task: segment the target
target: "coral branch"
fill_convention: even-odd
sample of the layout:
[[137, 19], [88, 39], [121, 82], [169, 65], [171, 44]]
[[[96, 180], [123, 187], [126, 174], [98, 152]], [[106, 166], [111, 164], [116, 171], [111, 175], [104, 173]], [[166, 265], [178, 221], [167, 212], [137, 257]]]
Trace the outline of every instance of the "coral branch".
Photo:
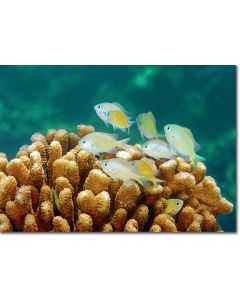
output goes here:
[[[50, 129], [45, 136], [40, 133], [33, 134], [31, 138], [31, 145], [23, 145], [16, 154], [16, 158], [9, 161], [4, 153], [0, 153], [0, 232], [18, 231], [31, 232], [137, 232], [147, 231], [157, 233], [164, 232], [223, 232], [217, 220], [218, 215], [231, 213], [233, 209], [233, 204], [223, 197], [214, 179], [206, 174], [206, 165], [202, 162], [197, 162], [196, 168], [189, 162], [180, 157], [171, 160], [161, 159], [152, 161], [160, 172], [159, 178], [163, 180], [162, 184], [141, 186], [136, 182], [126, 184], [120, 180], [110, 178], [102, 169], [99, 160], [95, 155], [80, 148], [77, 143], [81, 137], [95, 130], [93, 126], [79, 125], [76, 133], [69, 133], [63, 129], [58, 130]], [[129, 160], [136, 160], [145, 157], [141, 151], [140, 145], [129, 146], [127, 150], [117, 148], [115, 153], [104, 153], [101, 158], [120, 157]], [[172, 216], [165, 214], [169, 199], [183, 199], [183, 207], [176, 215]]]

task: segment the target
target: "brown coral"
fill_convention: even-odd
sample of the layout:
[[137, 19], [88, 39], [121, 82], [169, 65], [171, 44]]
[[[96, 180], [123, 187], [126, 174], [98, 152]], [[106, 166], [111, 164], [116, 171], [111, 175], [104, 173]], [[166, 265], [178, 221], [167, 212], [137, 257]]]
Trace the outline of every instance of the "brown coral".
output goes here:
[[25, 217], [23, 231], [26, 232], [38, 232], [38, 229], [36, 221], [35, 216], [31, 214], [29, 214]]
[[70, 227], [66, 219], [62, 218], [61, 216], [58, 216], [54, 217], [52, 222], [53, 226], [53, 232], [70, 232]]
[[76, 231], [81, 232], [91, 232], [93, 229], [93, 222], [91, 216], [87, 214], [83, 213], [81, 214], [80, 214], [76, 222]]
[[[233, 206], [229, 201], [221, 196], [221, 192], [214, 179], [206, 175], [206, 166], [199, 161], [195, 169], [192, 163], [185, 161], [180, 157], [166, 161], [165, 159], [155, 160], [156, 167], [160, 169], [160, 178], [165, 181], [159, 185], [142, 187], [137, 183], [125, 184], [120, 180], [113, 180], [103, 172], [100, 166], [100, 162], [94, 155], [82, 149], [77, 145], [80, 138], [94, 130], [93, 126], [79, 125], [76, 133], [69, 133], [65, 130], [49, 130], [45, 136], [40, 133], [34, 134], [31, 138], [32, 144], [21, 146], [15, 158], [9, 161], [4, 153], [0, 153], [0, 232], [18, 231], [31, 232], [90, 232], [94, 231], [103, 232], [139, 232], [143, 231], [156, 232], [222, 232], [221, 228], [217, 221], [217, 215], [231, 213]], [[131, 146], [127, 150], [118, 149], [116, 154], [105, 154], [106, 157], [123, 157], [128, 160], [139, 159], [143, 157], [139, 145]], [[169, 198], [178, 198], [184, 201], [183, 209], [175, 216], [169, 216], [164, 212]]]
[[13, 230], [12, 227], [12, 226], [8, 217], [4, 214], [0, 214], [0, 232], [11, 232]]

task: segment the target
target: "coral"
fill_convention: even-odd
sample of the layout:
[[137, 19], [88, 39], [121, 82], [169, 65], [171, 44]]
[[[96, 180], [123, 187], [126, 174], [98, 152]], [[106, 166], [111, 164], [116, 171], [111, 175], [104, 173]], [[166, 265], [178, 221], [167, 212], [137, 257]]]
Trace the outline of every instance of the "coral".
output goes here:
[[[17, 153], [15, 158], [9, 161], [4, 153], [0, 153], [0, 232], [20, 231], [29, 232], [150, 232], [222, 232], [221, 228], [217, 221], [217, 215], [232, 213], [233, 205], [221, 195], [221, 191], [212, 177], [206, 175], [206, 167], [203, 162], [198, 162], [195, 169], [191, 163], [179, 157], [169, 160], [155, 160], [156, 167], [160, 170], [160, 179], [165, 180], [160, 184], [156, 185], [142, 186], [137, 183], [126, 184], [119, 180], [112, 179], [104, 173], [100, 166], [100, 161], [95, 155], [80, 148], [77, 144], [80, 138], [95, 129], [91, 126], [79, 125], [76, 133], [69, 133], [65, 130], [49, 130], [45, 136], [37, 132], [31, 137], [32, 144], [22, 146]], [[103, 157], [124, 157], [129, 160], [139, 159], [143, 157], [139, 145], [129, 146], [128, 151], [117, 150], [116, 154], [104, 154]], [[184, 201], [183, 209], [175, 216], [170, 216], [164, 212], [169, 198], [178, 198]]]
[[11, 232], [13, 230], [12, 227], [12, 226], [8, 217], [4, 214], [0, 214], [0, 232]]
[[31, 214], [29, 214], [25, 217], [23, 231], [26, 232], [38, 232], [38, 229], [36, 221], [35, 216]]
[[66, 219], [65, 219], [60, 216], [55, 216], [57, 217], [54, 217], [52, 222], [53, 224], [53, 232], [70, 232], [70, 227]]
[[124, 232], [138, 232], [138, 223], [135, 219], [131, 219], [127, 221], [126, 226], [125, 224]]
[[67, 220], [69, 225], [70, 225], [70, 227], [73, 231], [74, 225], [74, 207], [72, 199], [72, 193], [70, 189], [68, 188], [64, 188], [59, 194], [59, 210], [61, 214], [61, 216]]
[[92, 232], [93, 230], [93, 222], [91, 216], [87, 214], [83, 213], [81, 213], [78, 218], [76, 222], [76, 231], [81, 232]]
[[166, 232], [177, 232], [177, 229], [174, 218], [173, 218], [166, 214], [162, 213], [161, 213], [157, 215], [154, 220], [154, 225], [158, 225], [161, 229], [161, 231]]

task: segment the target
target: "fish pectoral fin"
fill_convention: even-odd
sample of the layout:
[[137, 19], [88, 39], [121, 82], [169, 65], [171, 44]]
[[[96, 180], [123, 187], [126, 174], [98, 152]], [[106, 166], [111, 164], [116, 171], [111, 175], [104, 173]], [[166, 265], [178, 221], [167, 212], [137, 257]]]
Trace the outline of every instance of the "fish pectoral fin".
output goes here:
[[120, 103], [116, 102], [113, 102], [113, 104], [114, 104], [126, 114], [128, 113], [126, 109], [124, 108], [123, 107]]

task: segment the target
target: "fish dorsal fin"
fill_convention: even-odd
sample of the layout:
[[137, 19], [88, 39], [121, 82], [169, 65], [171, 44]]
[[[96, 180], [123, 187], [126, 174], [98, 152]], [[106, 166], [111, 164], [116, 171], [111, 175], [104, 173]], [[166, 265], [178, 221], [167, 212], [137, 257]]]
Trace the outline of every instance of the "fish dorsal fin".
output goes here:
[[113, 102], [113, 104], [117, 106], [117, 108], [118, 106], [120, 110], [121, 109], [126, 115], [127, 113], [127, 112], [120, 103], [116, 102]]
[[142, 113], [140, 114], [138, 114], [137, 119], [137, 121], [141, 121], [141, 118], [146, 114]]
[[201, 148], [200, 144], [198, 144], [194, 138], [192, 133], [191, 130], [185, 127], [184, 128], [186, 131], [188, 135], [192, 140], [194, 144], [194, 150], [197, 151]]
[[106, 133], [105, 134], [110, 136], [111, 137], [115, 140], [117, 140], [119, 136], [117, 133], [111, 133], [113, 134]]

